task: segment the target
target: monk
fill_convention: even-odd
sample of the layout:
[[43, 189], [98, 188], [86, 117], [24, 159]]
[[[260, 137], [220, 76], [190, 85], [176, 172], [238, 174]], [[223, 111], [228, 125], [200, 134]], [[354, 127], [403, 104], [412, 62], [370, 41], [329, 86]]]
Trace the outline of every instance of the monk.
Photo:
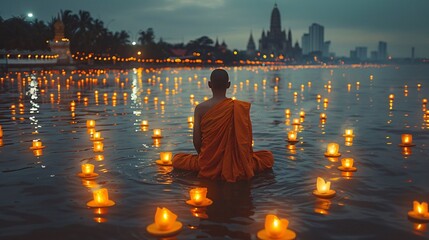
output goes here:
[[194, 114], [193, 143], [198, 155], [182, 153], [174, 154], [173, 161], [173, 167], [178, 169], [198, 171], [200, 177], [212, 179], [220, 179], [230, 182], [235, 182], [239, 180], [247, 180], [253, 177], [255, 173], [260, 172], [273, 166], [273, 154], [269, 151], [260, 151], [254, 152], [252, 146], [252, 127], [250, 117], [250, 103], [231, 99], [226, 97], [226, 92], [230, 85], [228, 73], [222, 69], [215, 69], [211, 74], [208, 84], [213, 94], [212, 98], [197, 105]]

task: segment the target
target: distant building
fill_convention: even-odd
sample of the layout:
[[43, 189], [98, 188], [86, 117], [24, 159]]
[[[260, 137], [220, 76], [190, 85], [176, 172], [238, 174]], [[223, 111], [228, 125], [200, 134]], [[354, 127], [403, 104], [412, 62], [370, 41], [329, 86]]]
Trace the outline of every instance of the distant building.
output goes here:
[[[281, 30], [281, 21], [280, 12], [276, 4], [275, 4], [271, 14], [270, 30], [266, 32], [263, 29], [259, 43], [259, 51], [263, 54], [273, 54], [277, 56], [283, 55], [281, 56], [288, 58], [296, 58], [300, 53], [300, 49], [298, 44], [295, 44], [295, 46], [292, 46], [292, 34], [290, 29], [286, 35], [286, 30]], [[249, 37], [249, 42], [252, 40]], [[252, 35], [250, 37], [253, 38]]]
[[54, 30], [55, 34], [53, 40], [49, 41], [49, 45], [53, 54], [58, 54], [57, 63], [62, 64], [68, 64], [72, 63], [72, 59], [69, 46], [70, 44], [69, 39], [65, 38], [64, 33], [64, 29], [65, 27], [63, 23], [58, 14], [58, 16], [54, 24]]
[[246, 50], [246, 55], [249, 57], [255, 57], [256, 55], [256, 47], [253, 37], [252, 33], [251, 31], [250, 35]]
[[310, 52], [323, 52], [324, 44], [324, 27], [318, 24], [314, 23], [309, 27], [310, 43]]
[[302, 53], [305, 55], [309, 54], [311, 52], [310, 49], [310, 37], [309, 33], [305, 33], [305, 35], [304, 33], [301, 39], [302, 51]]
[[375, 61], [379, 60], [379, 56], [378, 51], [371, 51], [370, 55], [370, 59], [373, 61]]
[[383, 41], [379, 41], [378, 46], [378, 55], [377, 59], [381, 61], [383, 61], [387, 60], [388, 57], [387, 52], [387, 43]]
[[411, 50], [411, 58], [414, 59], [415, 57], [415, 47], [412, 47]]
[[325, 41], [323, 46], [322, 53], [323, 57], [329, 57], [330, 55], [330, 47], [331, 41]]
[[350, 51], [350, 58], [353, 59], [360, 60], [362, 61], [367, 60], [367, 47], [356, 47], [355, 50]]

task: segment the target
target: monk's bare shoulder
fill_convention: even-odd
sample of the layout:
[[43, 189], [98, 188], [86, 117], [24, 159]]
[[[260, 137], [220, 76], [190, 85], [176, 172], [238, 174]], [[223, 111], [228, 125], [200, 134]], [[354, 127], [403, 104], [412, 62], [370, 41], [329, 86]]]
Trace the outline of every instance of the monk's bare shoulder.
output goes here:
[[213, 105], [212, 101], [211, 100], [211, 99], [208, 100], [203, 102], [197, 105], [195, 109], [195, 114], [198, 114], [199, 116], [203, 116], [206, 112], [210, 110], [210, 109]]

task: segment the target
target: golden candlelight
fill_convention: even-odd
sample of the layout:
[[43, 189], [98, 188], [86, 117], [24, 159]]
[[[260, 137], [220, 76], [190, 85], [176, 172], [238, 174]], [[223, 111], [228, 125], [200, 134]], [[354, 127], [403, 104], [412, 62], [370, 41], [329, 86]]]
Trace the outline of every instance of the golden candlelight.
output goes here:
[[299, 116], [300, 114], [300, 118], [305, 118], [306, 115], [304, 111], [300, 111]]
[[99, 154], [95, 156], [95, 160], [98, 161], [103, 161], [104, 159], [104, 155]]
[[339, 144], [335, 143], [328, 143], [327, 147], [327, 151], [324, 155], [327, 157], [337, 157], [341, 156], [341, 153], [339, 153]]
[[96, 173], [94, 173], [94, 165], [92, 164], [82, 164], [81, 167], [81, 173], [78, 173], [78, 176], [84, 178], [94, 178], [98, 176], [98, 174]]
[[95, 141], [93, 144], [93, 152], [103, 152], [104, 150], [104, 145], [103, 143], [99, 141]]
[[354, 137], [354, 133], [353, 129], [345, 129], [345, 132], [343, 136], [346, 137]]
[[326, 120], [327, 119], [327, 115], [325, 113], [321, 113], [320, 116], [321, 121], [322, 120]]
[[192, 93], [190, 96], [190, 99], [194, 99], [194, 95]]
[[160, 152], [160, 159], [155, 161], [157, 162], [156, 163], [160, 165], [168, 165], [168, 166], [172, 165], [172, 152]]
[[95, 120], [87, 120], [86, 124], [87, 128], [94, 128], [95, 126]]
[[344, 158], [340, 160], [342, 165], [337, 168], [342, 171], [346, 171], [353, 172], [357, 170], [357, 168], [353, 166], [354, 162], [354, 159], [352, 158]]
[[95, 128], [87, 128], [87, 133], [91, 135], [93, 135], [95, 132]]
[[300, 119], [298, 118], [294, 118], [292, 121], [292, 125], [300, 125], [301, 123]]
[[395, 97], [394, 94], [390, 94], [389, 96], [389, 100], [392, 101], [393, 101]]
[[161, 138], [153, 138], [153, 145], [156, 147], [160, 147], [161, 145]]
[[105, 139], [101, 137], [101, 133], [99, 132], [95, 132], [92, 134], [92, 138], [89, 140], [94, 141], [100, 141]]
[[353, 137], [345, 137], [345, 146], [352, 146], [353, 144]]
[[413, 210], [408, 212], [409, 219], [410, 218], [415, 220], [424, 221], [429, 221], [428, 204], [427, 202], [423, 202], [421, 203], [417, 201], [413, 201]]
[[401, 152], [403, 156], [410, 156], [412, 153], [412, 148], [410, 147], [402, 147], [402, 152]]
[[291, 144], [293, 145], [294, 144], [298, 142], [297, 137], [297, 132], [293, 131], [289, 131], [288, 134], [288, 139], [287, 141]]
[[34, 140], [32, 142], [32, 146], [29, 148], [32, 150], [36, 150], [45, 148], [45, 146], [43, 146], [42, 141], [39, 139]]
[[194, 118], [191, 116], [189, 116], [187, 122], [189, 123], [193, 123], [194, 122]]
[[141, 127], [148, 127], [149, 125], [147, 120], [142, 120], [141, 123]]
[[163, 137], [162, 134], [161, 129], [154, 129], [153, 132], [152, 138], [162, 138]]
[[182, 222], [176, 221], [177, 217], [177, 215], [176, 215], [166, 208], [160, 208], [158, 206], [155, 214], [154, 223], [151, 224], [146, 227], [147, 231], [151, 234], [157, 236], [164, 236], [173, 234], [181, 230], [182, 226]]
[[285, 109], [285, 115], [288, 116], [289, 116], [291, 112], [290, 113], [290, 109]]
[[289, 224], [288, 220], [283, 218], [281, 219], [276, 216], [277, 215], [271, 214], [267, 214], [265, 220], [264, 229], [259, 231], [257, 235], [259, 239], [269, 239], [267, 240], [274, 239], [295, 239], [297, 234], [293, 231], [287, 228]]
[[191, 199], [186, 201], [187, 204], [197, 207], [205, 207], [210, 205], [213, 203], [211, 199], [206, 198], [207, 192], [207, 188], [202, 188], [196, 187], [198, 188], [194, 188], [189, 191], [190, 198]]
[[428, 101], [425, 97], [423, 100], [422, 98], [422, 104], [425, 105], [426, 105]]
[[330, 189], [331, 183], [330, 181], [325, 181], [323, 178], [319, 177], [318, 176], [316, 186], [316, 190], [313, 191], [313, 194], [319, 197], [325, 198], [329, 198], [334, 196], [336, 194], [335, 190]]
[[0, 127], [0, 140], [3, 136], [3, 132], [1, 124]]
[[43, 154], [43, 150], [41, 149], [37, 149], [33, 150], [33, 155], [37, 157], [44, 155]]
[[401, 137], [402, 143], [399, 145], [403, 147], [407, 147], [416, 146], [413, 143], [412, 135], [410, 134], [402, 134]]
[[94, 190], [93, 193], [93, 200], [89, 201], [87, 204], [87, 206], [92, 207], [109, 207], [115, 205], [115, 202], [109, 199], [108, 192], [109, 191], [105, 188], [100, 188], [102, 189]]

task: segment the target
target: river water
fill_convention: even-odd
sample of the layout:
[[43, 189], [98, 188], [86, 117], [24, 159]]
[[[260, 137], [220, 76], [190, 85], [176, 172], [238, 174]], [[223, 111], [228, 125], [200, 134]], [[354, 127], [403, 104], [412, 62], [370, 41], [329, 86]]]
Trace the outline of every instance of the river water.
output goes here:
[[[13, 73], [0, 77], [0, 123], [4, 135], [0, 142], [0, 239], [157, 239], [146, 232], [146, 226], [154, 221], [155, 207], [166, 207], [176, 214], [183, 225], [182, 231], [169, 239], [257, 239], [256, 233], [264, 227], [265, 214], [272, 213], [289, 220], [289, 228], [296, 232], [298, 239], [429, 239], [427, 224], [414, 222], [407, 218], [407, 214], [413, 207], [413, 200], [429, 202], [429, 123], [424, 118], [422, 99], [429, 98], [429, 67], [422, 65], [409, 66], [366, 66], [300, 67], [227, 67], [232, 85], [227, 95], [252, 103], [251, 113], [255, 150], [266, 149], [273, 151], [275, 162], [273, 169], [258, 175], [251, 180], [232, 184], [201, 179], [194, 173], [176, 170], [155, 164], [161, 151], [182, 152], [193, 152], [192, 129], [187, 122], [188, 116], [192, 116], [195, 102], [211, 96], [207, 82], [212, 68], [172, 68], [156, 69], [45, 71]], [[197, 186], [208, 187], [208, 197], [213, 200], [213, 205], [197, 211], [185, 203], [190, 189]], [[92, 199], [92, 189], [107, 188], [115, 206], [107, 208], [89, 208], [85, 204]], [[338, 192], [332, 199], [322, 199], [313, 195], [317, 176], [331, 181], [331, 188]], [[90, 118], [96, 121], [95, 129], [103, 136], [104, 152], [94, 153], [86, 123]], [[298, 130], [299, 143], [293, 148], [285, 141], [287, 134], [294, 126], [290, 124], [304, 110], [306, 115]], [[83, 163], [94, 164], [99, 177], [92, 180], [84, 180], [77, 176]], [[336, 169], [342, 157], [353, 157], [358, 171], [352, 173], [344, 173]], [[323, 157], [329, 142], [338, 142], [342, 155], [340, 159]], [[404, 133], [412, 134], [415, 146], [407, 149], [398, 146]], [[40, 139], [45, 147], [42, 151], [33, 151], [29, 149], [34, 139]], [[343, 134], [347, 128], [353, 129], [355, 137], [351, 143], [346, 144]], [[153, 128], [160, 128], [164, 137], [157, 143], [151, 138]], [[142, 120], [148, 120], [150, 126], [143, 130], [140, 125]], [[327, 120], [321, 123], [319, 115], [326, 112]], [[395, 94], [394, 102], [389, 102], [389, 94]], [[289, 119], [284, 115], [287, 108], [291, 111]], [[323, 102], [325, 97], [329, 102], [326, 106]], [[76, 108], [70, 107], [73, 100]]]

